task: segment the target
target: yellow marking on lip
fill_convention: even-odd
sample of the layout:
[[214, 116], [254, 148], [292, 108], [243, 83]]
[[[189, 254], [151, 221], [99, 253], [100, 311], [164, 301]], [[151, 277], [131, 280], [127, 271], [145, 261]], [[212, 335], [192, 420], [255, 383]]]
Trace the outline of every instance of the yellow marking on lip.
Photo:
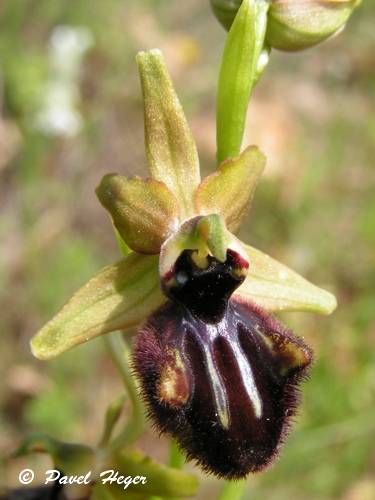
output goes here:
[[248, 270], [243, 268], [237, 267], [238, 268], [233, 268], [232, 273], [235, 276], [239, 278], [242, 278], [247, 276], [248, 272]]
[[208, 265], [208, 253], [201, 251], [197, 250], [192, 252], [191, 257], [191, 258], [198, 268], [203, 269], [207, 269]]
[[285, 357], [283, 360], [283, 366], [280, 372], [281, 375], [285, 375], [292, 369], [306, 366], [310, 360], [304, 349], [300, 346], [282, 337], [274, 332], [270, 334], [277, 338], [270, 338], [261, 331], [259, 327], [256, 327], [256, 331], [262, 339], [273, 355]]
[[284, 342], [280, 349], [282, 353], [287, 356], [287, 363], [285, 367], [282, 371], [282, 374], [284, 375], [291, 369], [300, 367], [301, 368], [307, 365], [310, 361], [304, 350], [299, 346], [289, 342]]
[[184, 405], [188, 401], [190, 393], [190, 388], [184, 364], [179, 352], [177, 350], [173, 350], [168, 353], [168, 360], [166, 364], [162, 369], [159, 382], [159, 397], [161, 401], [171, 406], [179, 407]]

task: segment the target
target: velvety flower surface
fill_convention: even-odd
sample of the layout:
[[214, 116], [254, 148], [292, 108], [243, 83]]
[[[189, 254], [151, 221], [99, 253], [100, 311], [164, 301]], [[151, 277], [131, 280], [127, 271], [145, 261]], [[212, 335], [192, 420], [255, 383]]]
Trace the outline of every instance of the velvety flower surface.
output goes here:
[[312, 358], [310, 349], [274, 319], [252, 303], [237, 298], [228, 300], [229, 292], [239, 285], [237, 255], [228, 250], [226, 262], [222, 263], [210, 258], [207, 268], [201, 270], [193, 261], [191, 251], [185, 251], [176, 262], [177, 283], [171, 294], [172, 300], [149, 317], [139, 332], [134, 353], [135, 367], [141, 379], [144, 397], [148, 405], [150, 416], [161, 431], [172, 433], [189, 457], [194, 459], [207, 471], [226, 478], [239, 478], [263, 468], [269, 464], [277, 454], [298, 404], [298, 384], [305, 375]]
[[237, 478], [266, 467], [277, 454], [298, 404], [298, 385], [305, 375], [312, 358], [310, 349], [269, 314], [280, 311], [309, 311], [329, 314], [336, 306], [335, 298], [260, 251], [244, 244], [234, 236], [248, 210], [256, 185], [265, 165], [265, 157], [255, 146], [246, 148], [240, 156], [225, 160], [216, 171], [201, 181], [198, 157], [195, 144], [160, 51], [151, 51], [137, 55], [144, 97], [146, 148], [150, 179], [128, 178], [115, 174], [105, 176], [97, 189], [98, 198], [109, 213], [122, 247], [127, 255], [118, 263], [104, 268], [76, 293], [57, 315], [38, 332], [31, 342], [33, 352], [39, 359], [49, 359], [74, 346], [104, 333], [138, 327], [134, 351], [134, 365], [151, 418], [159, 429], [172, 435], [188, 455], [206, 470], [222, 477]]

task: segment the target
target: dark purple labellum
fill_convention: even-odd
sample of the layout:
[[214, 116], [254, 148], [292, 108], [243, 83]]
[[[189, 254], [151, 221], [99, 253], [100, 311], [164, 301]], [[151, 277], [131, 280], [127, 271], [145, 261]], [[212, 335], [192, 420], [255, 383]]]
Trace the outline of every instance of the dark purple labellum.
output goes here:
[[[210, 262], [212, 279], [207, 282], [201, 276], [187, 271], [188, 281], [182, 279], [186, 293], [181, 293], [151, 316], [139, 333], [134, 352], [134, 364], [142, 385], [142, 390], [152, 419], [161, 431], [170, 433], [178, 442], [189, 458], [197, 461], [205, 471], [230, 479], [245, 477], [248, 473], [258, 471], [270, 464], [277, 454], [298, 404], [298, 384], [305, 375], [312, 360], [311, 350], [299, 339], [295, 337], [278, 322], [253, 304], [234, 299], [229, 300], [228, 284], [233, 273], [224, 267], [233, 265], [232, 256], [228, 255], [226, 264]], [[212, 297], [221, 308], [220, 313], [216, 316], [214, 308], [208, 316], [203, 313], [212, 296], [206, 291], [216, 282]], [[203, 282], [206, 293], [203, 300], [196, 305], [193, 301]], [[225, 296], [225, 300], [217, 293], [221, 289]], [[186, 254], [181, 268], [186, 269]], [[219, 282], [217, 272], [223, 277]], [[233, 282], [233, 289], [239, 284]], [[194, 278], [197, 289], [192, 284]]]
[[170, 277], [162, 281], [163, 288], [167, 296], [174, 302], [182, 304], [194, 315], [210, 323], [219, 321], [225, 313], [228, 301], [233, 292], [245, 280], [248, 263], [237, 253], [231, 250], [227, 250], [227, 259], [223, 264], [210, 256], [205, 257], [205, 266], [199, 265], [195, 262], [196, 252], [191, 250], [185, 250], [176, 261]]

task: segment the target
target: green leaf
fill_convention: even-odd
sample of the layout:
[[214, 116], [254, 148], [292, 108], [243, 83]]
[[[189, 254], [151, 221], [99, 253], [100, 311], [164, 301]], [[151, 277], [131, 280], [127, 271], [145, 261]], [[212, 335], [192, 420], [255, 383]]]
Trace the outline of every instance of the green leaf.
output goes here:
[[25, 438], [13, 456], [18, 457], [33, 453], [42, 453], [49, 454], [52, 458], [55, 466], [66, 475], [79, 475], [87, 472], [93, 468], [94, 460], [95, 459], [94, 452], [90, 447], [79, 444], [62, 442], [44, 434], [35, 433], [30, 435]]
[[210, 214], [214, 213], [222, 215], [229, 230], [235, 232], [239, 227], [248, 210], [256, 187], [265, 165], [265, 158], [258, 148], [253, 146], [246, 149], [240, 156], [224, 161], [216, 172], [204, 179], [198, 188], [195, 197], [197, 210], [201, 214]]
[[[124, 500], [125, 497], [128, 500], [151, 500], [152, 497], [145, 495], [141, 492], [130, 492], [128, 487], [125, 491], [122, 487], [115, 487], [108, 485], [103, 485], [99, 482], [94, 485], [91, 493], [90, 500]], [[122, 474], [126, 477], [126, 472]]]
[[160, 290], [158, 268], [158, 258], [154, 256], [144, 256], [132, 253], [118, 263], [106, 267], [97, 273], [89, 282], [76, 292], [63, 309], [34, 336], [31, 342], [32, 353], [39, 359], [50, 359], [77, 345], [87, 341], [99, 335], [119, 329], [127, 328], [137, 325], [153, 311], [163, 303], [165, 299]]
[[162, 183], [153, 179], [143, 180], [137, 177], [129, 178], [114, 174], [104, 176], [96, 191], [98, 197], [103, 206], [110, 212], [114, 225], [121, 237], [130, 248], [139, 253], [152, 254], [159, 253], [161, 245], [178, 227], [179, 217], [179, 208], [177, 199], [169, 189]]
[[[149, 457], [138, 451], [133, 449], [129, 449], [114, 457], [112, 464], [107, 468], [112, 468], [125, 476], [142, 476], [146, 478], [145, 484], [132, 485], [126, 490], [129, 494], [140, 493], [146, 498], [150, 495], [160, 496], [164, 498], [183, 497], [192, 497], [196, 495], [198, 487], [198, 482], [196, 477], [189, 473], [160, 464]], [[122, 485], [113, 485], [109, 491], [114, 491], [120, 488], [124, 491]]]
[[264, 0], [244, 0], [237, 14], [227, 37], [219, 77], [217, 101], [217, 158], [219, 163], [228, 158], [237, 156], [240, 151], [244, 130], [249, 99], [254, 86], [259, 77], [259, 71], [263, 63], [258, 61], [263, 49], [267, 20], [267, 11], [270, 4]]
[[150, 172], [154, 179], [164, 182], [177, 198], [180, 204], [183, 218], [187, 218], [194, 214], [193, 194], [200, 181], [199, 162], [196, 146], [182, 108], [175, 91], [163, 57], [159, 50], [154, 50], [147, 52], [141, 52], [136, 56], [139, 69], [144, 99], [145, 131], [146, 150]]
[[315, 286], [287, 267], [256, 249], [249, 246], [243, 245], [248, 255], [250, 267], [247, 277], [243, 284], [239, 287], [235, 294], [250, 300], [271, 312], [288, 311], [309, 311], [324, 314], [331, 314], [337, 305], [335, 297], [330, 293]]
[[122, 395], [119, 397], [110, 404], [106, 411], [104, 427], [102, 436], [100, 440], [100, 448], [107, 444], [112, 435], [114, 429], [120, 417], [124, 407], [125, 399], [125, 395]]

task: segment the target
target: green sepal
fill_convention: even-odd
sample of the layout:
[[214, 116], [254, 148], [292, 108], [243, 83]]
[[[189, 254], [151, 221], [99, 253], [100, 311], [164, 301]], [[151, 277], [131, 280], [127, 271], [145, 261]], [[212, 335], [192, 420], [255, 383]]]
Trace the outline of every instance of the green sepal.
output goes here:
[[333, 312], [337, 305], [336, 298], [330, 293], [312, 284], [292, 270], [258, 250], [247, 245], [243, 245], [247, 253], [249, 262], [249, 269], [247, 277], [243, 284], [238, 288], [235, 294], [250, 300], [270, 312], [293, 311], [301, 311], [314, 312], [328, 315]]
[[226, 40], [219, 78], [217, 101], [217, 159], [219, 163], [228, 158], [237, 156], [240, 151], [243, 136], [248, 105], [251, 93], [259, 77], [260, 68], [263, 64], [259, 64], [259, 58], [263, 50], [267, 21], [268, 2], [263, 0], [244, 0], [238, 11]]
[[237, 231], [250, 206], [253, 195], [259, 179], [264, 169], [265, 163], [265, 157], [256, 146], [246, 148], [240, 156], [224, 161], [220, 166], [217, 171], [203, 180], [197, 190], [195, 198], [197, 210], [200, 214], [210, 214], [215, 213], [219, 214], [224, 218], [227, 228], [233, 232]]
[[178, 226], [179, 218], [179, 208], [177, 199], [169, 189], [161, 182], [152, 179], [144, 180], [138, 177], [128, 178], [115, 174], [109, 174], [104, 176], [96, 191], [99, 200], [111, 215], [114, 225], [124, 242], [133, 250], [140, 253], [151, 254], [158, 254], [162, 244]]
[[87, 341], [99, 335], [119, 329], [129, 328], [137, 325], [153, 311], [163, 303], [165, 299], [160, 288], [158, 270], [158, 258], [154, 256], [146, 256], [132, 253], [116, 264], [104, 268], [95, 275], [88, 283], [78, 290], [60, 312], [41, 329], [33, 338], [31, 342], [31, 348], [34, 355], [40, 359], [51, 359], [76, 345]]
[[200, 181], [199, 161], [196, 146], [185, 116], [167, 69], [162, 53], [158, 50], [152, 50], [148, 52], [141, 52], [136, 56], [142, 85], [144, 104], [146, 153], [151, 176], [155, 179], [164, 183], [174, 193], [180, 204], [182, 217], [186, 219], [194, 214], [193, 194]]

